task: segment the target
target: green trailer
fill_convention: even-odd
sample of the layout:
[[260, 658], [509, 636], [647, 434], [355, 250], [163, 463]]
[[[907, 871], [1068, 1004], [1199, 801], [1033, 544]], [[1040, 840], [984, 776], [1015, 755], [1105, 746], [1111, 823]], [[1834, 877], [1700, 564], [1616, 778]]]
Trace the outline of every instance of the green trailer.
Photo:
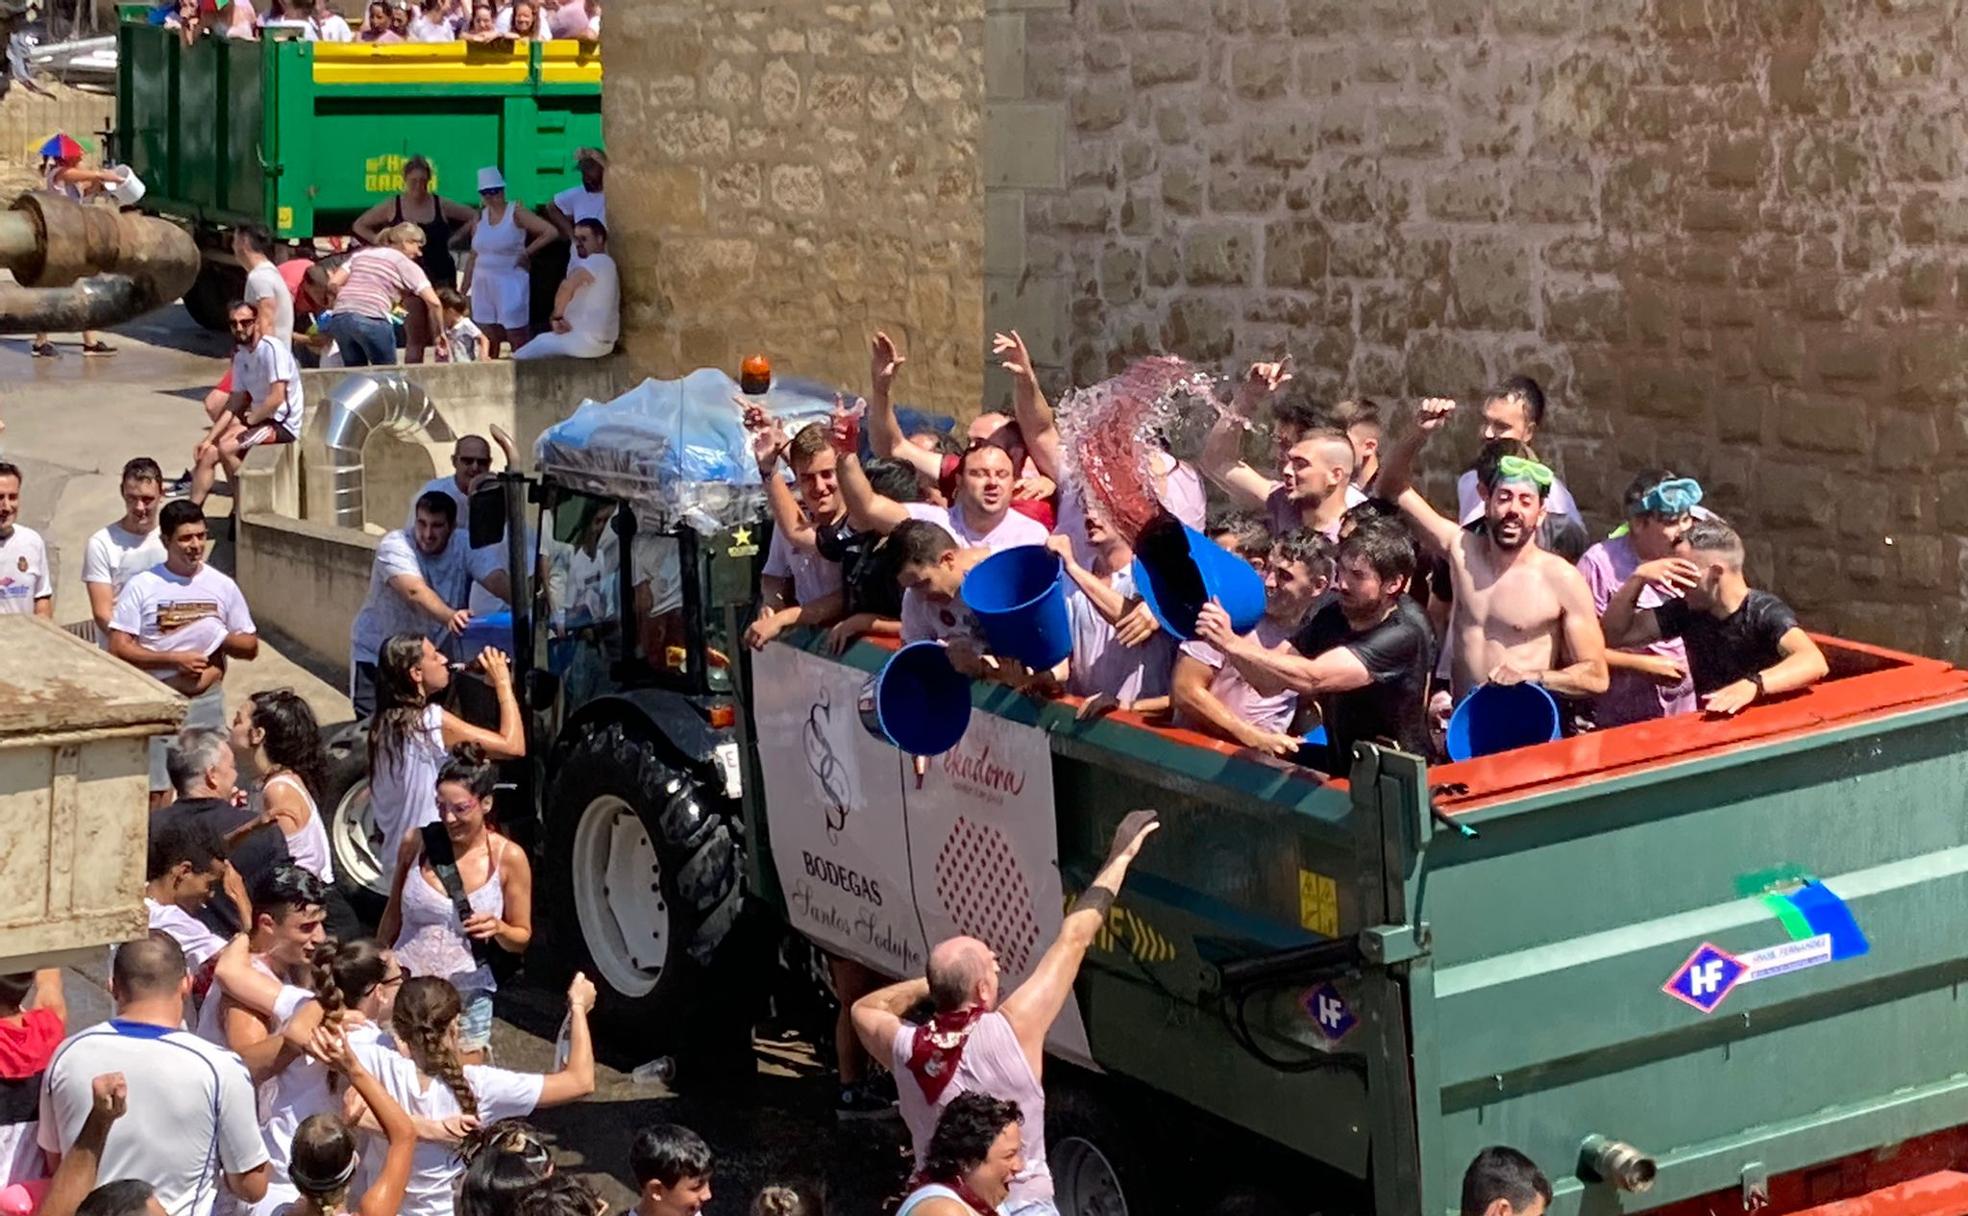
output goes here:
[[402, 166], [411, 155], [422, 154], [434, 165], [433, 189], [470, 202], [478, 168], [500, 165], [512, 199], [536, 208], [578, 181], [575, 151], [602, 143], [600, 46], [576, 41], [376, 45], [319, 43], [284, 36], [244, 42], [207, 37], [187, 47], [175, 32], [133, 17], [118, 29], [118, 98], [114, 153], [146, 182], [142, 209], [189, 224], [206, 256], [203, 272], [185, 302], [202, 324], [221, 328], [223, 304], [236, 295], [240, 273], [229, 252], [226, 230], [249, 222], [267, 225], [281, 241], [347, 236], [360, 213], [400, 190]]

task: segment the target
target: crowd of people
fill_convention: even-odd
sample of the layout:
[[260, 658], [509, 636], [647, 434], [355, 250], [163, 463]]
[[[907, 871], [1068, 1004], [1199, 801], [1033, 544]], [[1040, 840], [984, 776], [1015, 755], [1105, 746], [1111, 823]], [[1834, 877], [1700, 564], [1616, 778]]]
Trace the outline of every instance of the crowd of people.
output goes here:
[[506, 44], [563, 39], [596, 42], [601, 37], [602, 0], [375, 0], [363, 7], [354, 26], [338, 0], [266, 0], [264, 11], [256, 10], [253, 0], [168, 0], [157, 8], [157, 22], [177, 31], [187, 45], [202, 37], [241, 39], [290, 36], [320, 42], [411, 43], [461, 42]]
[[[1016, 333], [995, 340], [1014, 383], [1014, 415], [983, 414], [960, 443], [932, 434], [904, 435], [890, 397], [903, 357], [885, 333], [873, 337], [866, 413], [844, 410], [791, 436], [756, 409], [748, 417], [776, 522], [759, 611], [746, 640], [760, 647], [793, 625], [830, 629], [836, 648], [855, 635], [943, 641], [960, 671], [1036, 691], [1082, 697], [1084, 716], [1120, 710], [1344, 776], [1356, 741], [1379, 741], [1439, 759], [1449, 709], [1482, 684], [1541, 684], [1560, 704], [1568, 734], [1697, 711], [1724, 716], [1827, 675], [1825, 658], [1781, 599], [1746, 584], [1740, 533], [1703, 505], [1699, 482], [1672, 468], [1635, 469], [1615, 533], [1590, 545], [1579, 504], [1531, 446], [1547, 409], [1541, 386], [1514, 376], [1481, 398], [1482, 444], [1459, 472], [1455, 512], [1438, 511], [1412, 484], [1425, 447], [1459, 409], [1447, 398], [1421, 401], [1408, 428], [1391, 434], [1379, 404], [1362, 398], [1323, 408], [1291, 398], [1285, 364], [1254, 364], [1219, 411], [1195, 468], [1160, 448], [1147, 457], [1161, 509], [1251, 564], [1264, 581], [1264, 614], [1241, 634], [1221, 604], [1205, 606], [1191, 638], [1171, 638], [1132, 584], [1134, 552], [1096, 502], [1073, 483], [1053, 414]], [[963, 601], [964, 576], [992, 554], [1017, 545], [1049, 545], [1068, 574], [1073, 653], [1058, 669], [1035, 672], [993, 653]], [[1245, 458], [1245, 435], [1266, 420], [1273, 440], [1267, 470]], [[863, 423], [874, 460], [861, 459]]]

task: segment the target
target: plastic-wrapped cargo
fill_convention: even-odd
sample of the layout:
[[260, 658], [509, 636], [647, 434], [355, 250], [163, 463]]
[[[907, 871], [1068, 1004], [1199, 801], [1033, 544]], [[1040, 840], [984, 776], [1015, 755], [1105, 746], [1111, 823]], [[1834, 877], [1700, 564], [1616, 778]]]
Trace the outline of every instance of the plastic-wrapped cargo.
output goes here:
[[759, 516], [766, 508], [749, 434], [743, 428], [740, 402], [759, 404], [792, 434], [809, 422], [827, 421], [835, 402], [835, 390], [811, 381], [780, 379], [763, 395], [741, 395], [738, 383], [721, 370], [706, 368], [678, 380], [648, 380], [609, 402], [583, 401], [570, 417], [544, 431], [534, 453], [540, 470], [571, 488], [628, 501], [635, 509], [639, 530], [668, 530], [682, 523], [707, 534]]

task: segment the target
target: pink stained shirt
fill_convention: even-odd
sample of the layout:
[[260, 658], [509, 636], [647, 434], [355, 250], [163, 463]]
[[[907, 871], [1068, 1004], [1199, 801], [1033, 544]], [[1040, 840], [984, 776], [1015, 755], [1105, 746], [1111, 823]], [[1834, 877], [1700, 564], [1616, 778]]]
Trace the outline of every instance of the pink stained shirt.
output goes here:
[[[1685, 675], [1678, 685], [1663, 685], [1640, 672], [1614, 669], [1608, 691], [1592, 701], [1593, 723], [1599, 730], [1694, 711], [1697, 703], [1691, 679]], [[1622, 535], [1591, 546], [1581, 557], [1577, 565], [1593, 595], [1596, 611], [1603, 615], [1612, 597], [1641, 562], [1630, 538]], [[1644, 653], [1680, 661], [1686, 667], [1686, 653], [1681, 639], [1663, 639], [1644, 647], [1629, 648], [1631, 653]], [[1651, 583], [1640, 594], [1638, 606], [1643, 609], [1659, 607], [1667, 598]]]

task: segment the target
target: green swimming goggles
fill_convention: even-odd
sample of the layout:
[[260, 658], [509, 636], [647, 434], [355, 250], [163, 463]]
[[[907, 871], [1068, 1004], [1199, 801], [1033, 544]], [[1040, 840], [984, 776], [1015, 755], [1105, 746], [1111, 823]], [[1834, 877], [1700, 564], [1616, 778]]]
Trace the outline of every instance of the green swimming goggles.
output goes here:
[[1541, 490], [1548, 491], [1554, 483], [1554, 474], [1549, 467], [1535, 460], [1507, 454], [1498, 460], [1496, 481], [1500, 484], [1513, 481], [1529, 481]]

